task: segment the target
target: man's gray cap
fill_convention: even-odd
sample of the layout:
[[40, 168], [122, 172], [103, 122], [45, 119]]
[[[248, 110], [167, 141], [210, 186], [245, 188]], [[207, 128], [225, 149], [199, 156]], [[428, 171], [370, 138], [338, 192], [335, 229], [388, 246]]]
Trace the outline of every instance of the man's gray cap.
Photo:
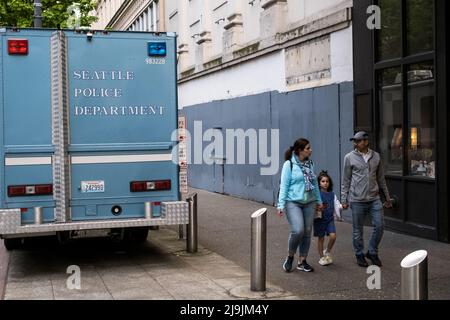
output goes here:
[[363, 131], [360, 131], [356, 133], [355, 134], [351, 139], [350, 137], [350, 141], [354, 141], [357, 140], [355, 141], [361, 140], [368, 139], [368, 135], [369, 136], [367, 132]]

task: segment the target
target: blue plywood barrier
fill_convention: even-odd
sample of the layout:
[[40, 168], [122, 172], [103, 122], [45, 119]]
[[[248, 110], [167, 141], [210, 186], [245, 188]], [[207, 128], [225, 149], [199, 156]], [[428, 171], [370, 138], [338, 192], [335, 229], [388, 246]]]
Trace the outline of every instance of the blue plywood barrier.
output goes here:
[[[226, 144], [226, 129], [257, 129], [279, 129], [279, 169], [276, 174], [268, 176], [260, 174], [260, 165], [248, 164], [248, 156], [249, 144], [246, 144], [246, 164], [236, 164], [236, 144], [234, 150], [234, 163], [230, 164], [230, 158], [223, 149], [224, 157], [228, 157], [224, 165], [217, 164], [209, 165], [204, 163], [198, 164], [190, 164], [188, 172], [188, 183], [193, 187], [226, 194], [270, 204], [275, 204], [281, 167], [284, 161], [284, 152], [298, 137], [304, 137], [310, 140], [313, 148], [313, 159], [316, 164], [317, 171], [324, 169], [328, 171], [335, 183], [335, 192], [339, 194], [339, 185], [343, 157], [351, 148], [348, 138], [353, 134], [353, 83], [343, 83], [311, 89], [307, 89], [288, 93], [270, 92], [227, 100], [211, 102], [184, 108], [182, 113], [186, 115], [188, 131], [194, 133], [194, 121], [202, 121], [203, 132], [209, 128], [215, 128], [222, 133]], [[210, 142], [203, 142], [204, 149]]]

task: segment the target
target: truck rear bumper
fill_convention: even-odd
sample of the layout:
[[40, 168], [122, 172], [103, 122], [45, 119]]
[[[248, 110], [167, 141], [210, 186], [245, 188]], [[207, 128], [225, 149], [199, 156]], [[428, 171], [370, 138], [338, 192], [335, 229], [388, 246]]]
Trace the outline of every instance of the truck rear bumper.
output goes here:
[[21, 213], [20, 209], [0, 209], [0, 236], [5, 235], [7, 239], [10, 235], [16, 237], [21, 235], [25, 236], [29, 236], [33, 234], [38, 234], [61, 231], [78, 230], [108, 229], [115, 228], [142, 227], [149, 226], [172, 225], [189, 224], [189, 207], [188, 202], [180, 201], [174, 202], [161, 202], [161, 217], [132, 219], [120, 219], [116, 218], [107, 220], [83, 221], [56, 223], [31, 224], [21, 225]]

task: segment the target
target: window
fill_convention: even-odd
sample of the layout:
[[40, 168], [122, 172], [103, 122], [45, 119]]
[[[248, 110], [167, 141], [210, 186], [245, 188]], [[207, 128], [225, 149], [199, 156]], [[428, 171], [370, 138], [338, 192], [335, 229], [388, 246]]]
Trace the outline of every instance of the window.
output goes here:
[[427, 0], [406, 0], [406, 9], [407, 17], [406, 21], [407, 33], [407, 55], [413, 55], [418, 53], [430, 51], [434, 49], [433, 25], [434, 19], [433, 20], [434, 10], [433, 1]]
[[378, 93], [380, 117], [380, 125], [379, 142], [385, 173], [391, 175], [397, 175], [401, 176], [403, 173], [403, 115], [402, 82], [401, 68], [391, 68], [380, 71], [378, 75]]
[[408, 67], [408, 119], [409, 117], [408, 151], [409, 175], [419, 176], [431, 178], [435, 179], [435, 123], [434, 119], [435, 115], [434, 98], [434, 72], [433, 63], [424, 63], [412, 65]]
[[401, 0], [381, 0], [378, 2], [381, 12], [381, 29], [378, 33], [378, 60], [383, 60], [401, 57], [401, 19], [398, 18], [401, 17]]
[[152, 1], [148, 7], [143, 12], [140, 16], [138, 16], [128, 29], [134, 31], [151, 31], [156, 32], [158, 31], [159, 13], [159, 7], [157, 1]]
[[377, 43], [378, 61], [375, 65], [379, 122], [378, 142], [387, 175], [396, 176], [413, 176], [428, 179], [435, 179], [436, 143], [435, 113], [434, 54], [434, 0], [381, 0], [377, 2], [381, 8], [381, 29], [377, 34]]
[[[414, 55], [419, 53], [432, 51], [434, 48], [434, 30], [433, 26], [434, 20], [434, 0], [409, 0], [405, 1], [397, 0], [379, 0], [378, 4], [381, 10], [381, 29], [377, 34], [378, 45], [377, 47], [378, 61], [392, 59], [401, 57], [403, 51], [403, 56]], [[406, 30], [403, 32], [406, 38], [406, 47], [402, 52], [402, 3], [404, 6], [405, 18], [405, 26]]]

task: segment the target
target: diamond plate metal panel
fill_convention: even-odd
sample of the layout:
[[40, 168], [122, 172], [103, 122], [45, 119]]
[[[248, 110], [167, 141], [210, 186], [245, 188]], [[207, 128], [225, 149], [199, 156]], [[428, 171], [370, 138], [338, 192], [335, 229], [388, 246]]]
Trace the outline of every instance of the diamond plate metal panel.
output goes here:
[[189, 203], [185, 201], [176, 201], [172, 202], [161, 202], [161, 217], [165, 218], [169, 221], [174, 222], [170, 224], [189, 224]]
[[62, 31], [57, 31], [52, 34], [51, 41], [51, 81], [52, 103], [52, 142], [55, 148], [55, 152], [53, 158], [53, 174], [54, 198], [56, 203], [55, 212], [55, 221], [60, 222], [65, 222], [70, 220], [70, 209], [69, 205], [70, 193], [70, 164], [68, 155], [69, 133], [68, 89], [67, 72], [67, 39]]
[[14, 235], [62, 231], [75, 230], [90, 230], [97, 229], [120, 228], [134, 227], [155, 226], [172, 225], [189, 224], [189, 203], [182, 201], [175, 202], [161, 202], [161, 217], [148, 219], [128, 219], [104, 220], [84, 222], [68, 222], [50, 223], [38, 225], [25, 225], [21, 226], [21, 216], [20, 209], [6, 210], [0, 210], [0, 234], [16, 234]]
[[20, 209], [12, 209], [8, 210], [0, 210], [0, 234], [13, 234], [17, 233], [18, 229], [20, 228], [21, 222], [21, 213]]

